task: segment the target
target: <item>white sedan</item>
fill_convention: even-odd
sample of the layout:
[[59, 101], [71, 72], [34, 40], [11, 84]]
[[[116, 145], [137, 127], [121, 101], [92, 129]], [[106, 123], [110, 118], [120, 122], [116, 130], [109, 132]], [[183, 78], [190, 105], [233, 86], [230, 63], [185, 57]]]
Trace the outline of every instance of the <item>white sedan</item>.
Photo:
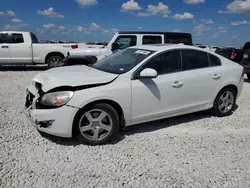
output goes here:
[[211, 109], [212, 114], [220, 117], [230, 115], [232, 112], [237, 98], [240, 94], [242, 90], [244, 79], [243, 67], [223, 57], [212, 52], [195, 47], [181, 44], [173, 45], [148, 45], [131, 47], [116, 53], [101, 60], [91, 66], [75, 66], [56, 68], [40, 73], [35, 77], [27, 88], [27, 94], [25, 108], [25, 114], [30, 121], [39, 131], [62, 137], [71, 137], [76, 135], [85, 143], [94, 145], [99, 144], [104, 144], [111, 140], [123, 127], [145, 122]]

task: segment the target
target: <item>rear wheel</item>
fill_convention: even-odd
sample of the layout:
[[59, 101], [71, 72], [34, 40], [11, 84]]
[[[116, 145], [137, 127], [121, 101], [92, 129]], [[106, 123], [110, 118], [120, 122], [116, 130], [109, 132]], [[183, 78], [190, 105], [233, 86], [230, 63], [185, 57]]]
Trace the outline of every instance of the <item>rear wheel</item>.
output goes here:
[[105, 144], [112, 140], [117, 133], [118, 133], [119, 127], [119, 117], [116, 111], [111, 105], [103, 103], [101, 103], [92, 106], [80, 112], [75, 122], [74, 126], [77, 132], [78, 138], [85, 143], [92, 145], [100, 145]]
[[63, 57], [59, 56], [53, 56], [49, 58], [48, 57], [47, 64], [49, 68], [52, 68], [64, 66]]
[[248, 79], [250, 79], [250, 74], [247, 74]]
[[214, 115], [220, 117], [227, 116], [231, 114], [235, 105], [236, 97], [236, 93], [234, 89], [230, 88], [225, 88], [218, 94], [215, 100], [214, 105], [212, 109], [213, 116]]

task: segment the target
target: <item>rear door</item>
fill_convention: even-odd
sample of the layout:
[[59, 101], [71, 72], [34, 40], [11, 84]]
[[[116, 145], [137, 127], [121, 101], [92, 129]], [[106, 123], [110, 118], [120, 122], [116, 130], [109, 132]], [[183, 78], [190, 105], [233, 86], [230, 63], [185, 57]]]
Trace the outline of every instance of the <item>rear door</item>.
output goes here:
[[184, 49], [186, 50], [182, 50], [182, 73], [181, 78], [179, 81], [184, 83], [183, 88], [184, 92], [181, 97], [185, 99], [183, 102], [183, 110], [185, 111], [196, 110], [200, 108], [206, 108], [207, 105], [212, 105], [213, 101], [216, 96], [218, 91], [222, 86], [222, 82], [224, 78], [223, 72], [223, 68], [219, 59], [215, 56], [209, 53], [198, 50]]
[[9, 49], [10, 53], [11, 63], [32, 63], [32, 49], [31, 42], [26, 42], [24, 39], [24, 35], [21, 33], [12, 33], [11, 37], [11, 41], [9, 45]]
[[6, 63], [10, 63], [10, 59], [9, 44], [8, 45], [9, 38], [9, 34], [7, 33], [0, 33], [0, 63], [4, 64]]

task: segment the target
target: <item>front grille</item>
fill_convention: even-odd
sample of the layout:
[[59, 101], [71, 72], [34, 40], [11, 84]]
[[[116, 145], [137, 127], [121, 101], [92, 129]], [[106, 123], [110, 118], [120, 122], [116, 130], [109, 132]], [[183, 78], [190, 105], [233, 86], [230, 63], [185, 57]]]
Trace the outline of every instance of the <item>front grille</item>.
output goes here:
[[27, 108], [31, 106], [35, 97], [33, 94], [28, 91], [27, 96], [26, 94], [26, 98], [25, 107]]

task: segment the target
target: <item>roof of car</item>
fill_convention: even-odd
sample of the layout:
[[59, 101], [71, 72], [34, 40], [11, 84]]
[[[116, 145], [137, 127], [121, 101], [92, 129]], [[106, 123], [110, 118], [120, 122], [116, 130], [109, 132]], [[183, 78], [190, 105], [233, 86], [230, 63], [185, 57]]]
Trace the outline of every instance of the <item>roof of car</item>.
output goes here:
[[144, 45], [129, 47], [131, 48], [142, 49], [147, 50], [160, 51], [158, 52], [163, 51], [171, 49], [178, 49], [182, 48], [189, 49], [196, 49], [207, 52], [207, 50], [202, 49], [198, 47], [189, 45], [185, 45], [181, 43], [179, 44], [156, 44]]
[[31, 33], [27, 31], [17, 31], [11, 30], [13, 31], [10, 30], [8, 31], [0, 31], [0, 33]]
[[180, 32], [164, 32], [150, 31], [118, 31], [119, 34], [186, 34], [191, 35], [190, 33]]

